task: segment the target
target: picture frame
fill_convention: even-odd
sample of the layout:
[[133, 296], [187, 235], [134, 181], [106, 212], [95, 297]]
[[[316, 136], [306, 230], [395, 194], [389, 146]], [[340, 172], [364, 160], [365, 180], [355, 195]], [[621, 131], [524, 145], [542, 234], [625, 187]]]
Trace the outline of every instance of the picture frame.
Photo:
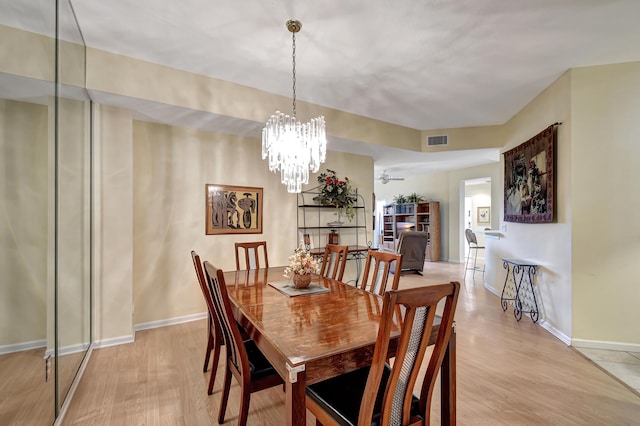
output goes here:
[[555, 172], [555, 146], [556, 132], [555, 125], [551, 125], [546, 129], [522, 144], [504, 153], [504, 220], [508, 222], [533, 223], [542, 223], [553, 222], [555, 218], [554, 204]]
[[261, 234], [263, 219], [263, 188], [226, 185], [220, 184], [205, 184], [205, 235], [230, 234]]
[[488, 207], [477, 207], [477, 223], [490, 223], [491, 221], [490, 211], [490, 207], [486, 206]]

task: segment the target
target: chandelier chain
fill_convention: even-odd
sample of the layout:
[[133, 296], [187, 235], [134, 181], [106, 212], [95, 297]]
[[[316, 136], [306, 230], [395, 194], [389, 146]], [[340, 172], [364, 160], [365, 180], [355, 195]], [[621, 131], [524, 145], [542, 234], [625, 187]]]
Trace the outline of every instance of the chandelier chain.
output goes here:
[[292, 32], [292, 79], [293, 85], [292, 83], [293, 95], [293, 116], [296, 117], [296, 32]]
[[262, 159], [268, 159], [269, 170], [275, 172], [279, 171], [281, 175], [281, 182], [287, 186], [287, 191], [291, 193], [300, 193], [303, 185], [308, 184], [310, 172], [315, 173], [319, 170], [319, 166], [326, 161], [326, 124], [323, 116], [319, 116], [306, 122], [297, 121], [296, 114], [296, 34], [301, 28], [301, 23], [296, 20], [288, 20], [285, 25], [292, 34], [292, 62], [293, 116], [277, 111], [268, 120], [262, 132]]

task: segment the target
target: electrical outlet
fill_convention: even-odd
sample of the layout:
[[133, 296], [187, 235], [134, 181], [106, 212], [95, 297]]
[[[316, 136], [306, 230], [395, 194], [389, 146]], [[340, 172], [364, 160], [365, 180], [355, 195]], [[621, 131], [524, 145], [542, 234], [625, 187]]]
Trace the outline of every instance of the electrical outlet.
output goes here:
[[507, 227], [506, 223], [502, 223], [500, 226], [500, 230], [503, 232], [506, 232], [507, 231]]

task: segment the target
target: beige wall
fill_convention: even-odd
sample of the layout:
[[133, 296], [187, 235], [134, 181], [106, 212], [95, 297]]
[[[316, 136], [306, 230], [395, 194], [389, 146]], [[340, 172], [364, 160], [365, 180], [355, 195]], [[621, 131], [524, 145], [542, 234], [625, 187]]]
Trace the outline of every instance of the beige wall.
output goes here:
[[[572, 255], [571, 236], [572, 232], [571, 215], [572, 124], [571, 119], [571, 73], [565, 73], [512, 118], [505, 126], [505, 143], [503, 152], [521, 144], [555, 122], [563, 122], [557, 129], [557, 139], [555, 160], [556, 172], [555, 206], [556, 218], [555, 223], [537, 224], [506, 223], [506, 232], [501, 240], [487, 240], [488, 267], [485, 274], [487, 283], [498, 295], [504, 285], [504, 271], [501, 258], [506, 257], [522, 258], [540, 264], [536, 277], [536, 282], [544, 325], [554, 330], [558, 337], [567, 342], [572, 332], [572, 297], [571, 292], [572, 278], [571, 271]], [[499, 207], [501, 225], [503, 216], [504, 206], [503, 191], [500, 190], [501, 197], [495, 205]], [[500, 183], [504, 182], [504, 164], [502, 160], [500, 168]]]
[[[521, 257], [541, 263], [537, 280], [545, 324], [564, 340], [571, 336], [578, 340], [637, 343], [640, 338], [629, 325], [639, 323], [633, 301], [638, 299], [638, 286], [631, 282], [633, 262], [637, 256], [637, 227], [629, 216], [639, 204], [633, 184], [637, 181], [637, 143], [639, 130], [634, 112], [638, 110], [638, 63], [579, 69], [566, 73], [503, 126], [419, 131], [301, 103], [301, 115], [325, 114], [331, 136], [422, 151], [425, 135], [448, 133], [452, 150], [501, 146], [505, 150], [515, 147], [557, 120], [564, 123], [558, 127], [556, 209], [556, 223], [531, 225], [508, 223], [502, 239], [486, 241], [490, 252], [484, 284], [499, 293], [503, 282], [502, 256]], [[171, 127], [156, 134], [149, 124], [134, 124], [131, 112], [103, 106], [96, 125], [98, 145], [98, 235], [96, 239], [96, 339], [118, 338], [132, 335], [134, 299], [149, 297], [153, 272], [149, 263], [168, 259], [175, 246], [180, 252], [201, 239], [195, 234], [189, 244], [169, 226], [184, 225], [195, 230], [202, 219], [186, 216], [155, 222], [169, 242], [152, 233], [146, 220], [157, 221], [141, 202], [161, 208], [163, 214], [180, 214], [183, 202], [197, 207], [199, 195], [164, 193], [155, 190], [137, 168], [149, 167], [160, 188], [189, 187], [198, 179], [219, 179], [226, 176], [221, 170], [209, 170], [202, 152], [216, 158], [207, 144], [214, 140], [225, 153], [246, 153], [250, 166], [259, 163], [249, 153], [258, 149], [256, 140], [199, 133]], [[263, 122], [276, 105], [288, 105], [290, 99], [101, 51], [88, 49], [87, 86], [92, 89]], [[488, 176], [492, 178], [492, 224], [502, 224], [502, 201], [503, 163], [408, 179], [399, 186], [376, 184], [378, 200], [402, 191], [423, 193], [441, 202], [443, 258], [460, 262], [463, 249], [460, 224], [462, 180]], [[176, 282], [165, 285], [166, 294], [180, 296], [175, 307], [160, 304], [157, 309], [136, 303], [135, 323], [188, 314], [202, 308], [195, 292], [180, 281], [191, 273], [188, 260], [171, 276]], [[264, 210], [293, 216], [296, 202], [286, 200], [276, 176], [255, 170], [247, 184], [275, 191], [278, 206], [266, 205]], [[339, 171], [363, 166], [363, 186], [374, 187], [371, 160], [335, 153], [327, 164]], [[17, 61], [0, 63], [0, 71], [46, 79], [50, 78], [51, 69]], [[294, 226], [277, 235], [285, 235], [282, 243], [269, 252], [280, 261], [296, 238]], [[2, 36], [21, 37], [47, 51], [46, 40], [2, 27]], [[200, 164], [198, 175], [177, 176], [188, 165]], [[142, 247], [138, 237], [151, 238], [153, 247]], [[188, 158], [178, 140], [185, 139], [191, 150]], [[605, 320], [594, 314], [603, 308], [608, 314]], [[150, 189], [146, 199], [138, 200], [138, 193]], [[233, 180], [240, 185], [244, 176], [239, 171]], [[156, 154], [152, 136], [162, 145]], [[13, 57], [10, 52], [2, 52], [4, 57]], [[230, 259], [222, 259], [223, 269]]]
[[[291, 99], [244, 86], [100, 50], [87, 48], [87, 88], [89, 89], [172, 105], [263, 123], [278, 108], [286, 112], [291, 104]], [[303, 118], [324, 115], [327, 122], [327, 135], [417, 151], [421, 151], [420, 138], [422, 134], [417, 130], [298, 101], [297, 106], [298, 117]], [[114, 78], [114, 70], [118, 70], [118, 78]]]
[[[89, 275], [90, 271], [89, 231], [90, 209], [89, 184], [90, 180], [89, 135], [89, 111], [88, 102], [62, 98], [58, 100], [58, 207], [58, 316], [58, 349], [64, 352], [76, 350], [89, 344]], [[53, 306], [55, 301], [51, 300], [49, 306]]]
[[573, 290], [573, 338], [578, 340], [615, 342], [640, 344], [640, 285], [638, 281], [638, 266], [640, 258], [640, 223], [637, 219], [637, 213], [640, 209], [640, 122], [638, 114], [640, 110], [640, 62], [612, 65], [576, 69], [571, 72], [572, 96], [572, 127], [573, 141], [571, 154], [572, 174], [572, 210], [571, 218], [573, 230], [571, 239]]
[[[545, 327], [566, 342], [582, 346], [614, 348], [628, 348], [640, 345], [640, 336], [631, 324], [639, 323], [637, 304], [640, 288], [635, 279], [635, 267], [640, 249], [637, 236], [640, 225], [633, 220], [633, 214], [640, 206], [640, 196], [636, 187], [640, 179], [638, 168], [640, 126], [634, 112], [640, 110], [640, 63], [633, 63], [576, 69], [566, 73], [538, 96], [499, 130], [487, 128], [488, 134], [482, 135], [481, 128], [473, 128], [480, 140], [488, 140], [500, 134], [503, 151], [513, 148], [554, 122], [559, 121], [556, 154], [556, 222], [547, 224], [523, 224], [503, 222], [503, 163], [453, 171], [445, 175], [430, 175], [414, 178], [425, 181], [425, 185], [443, 185], [443, 177], [449, 188], [449, 195], [442, 197], [449, 224], [447, 233], [443, 233], [443, 245], [448, 246], [449, 261], [462, 260], [461, 220], [463, 180], [488, 176], [492, 178], [492, 228], [497, 229], [504, 224], [507, 228], [500, 239], [487, 239], [487, 268], [485, 274], [485, 285], [499, 295], [505, 282], [501, 257], [521, 257], [541, 264], [536, 280]], [[419, 186], [413, 181], [407, 180], [393, 187], [376, 185], [379, 196], [401, 192], [407, 193]], [[444, 130], [422, 133], [458, 135], [455, 131]]]
[[48, 166], [47, 159], [48, 109], [46, 105], [4, 100], [0, 100], [0, 175], [4, 181], [0, 188], [0, 211], [3, 218], [0, 222], [0, 252], [0, 269], [2, 273], [0, 289], [0, 347], [46, 339], [47, 287], [47, 196]]
[[[296, 224], [297, 199], [295, 194], [289, 194], [280, 182], [280, 175], [269, 172], [267, 163], [261, 159], [260, 140], [139, 121], [133, 121], [133, 283], [134, 325], [203, 313], [205, 309], [201, 293], [196, 281], [189, 252], [194, 249], [206, 260], [225, 270], [235, 269], [234, 245], [236, 241], [267, 240], [270, 265], [285, 265], [289, 256], [298, 243]], [[205, 187], [206, 183], [262, 187], [264, 192], [263, 233], [240, 235], [205, 235]], [[323, 168], [333, 168], [342, 178], [346, 173], [365, 197], [367, 203], [366, 216], [370, 221], [373, 174], [372, 158], [351, 154], [330, 152]], [[308, 187], [317, 185], [314, 174]]]
[[55, 44], [54, 33], [49, 37], [16, 29], [2, 25], [0, 25], [0, 58], [0, 72], [12, 74], [35, 79], [53, 82], [55, 75]]
[[[486, 269], [483, 283], [495, 293], [500, 294], [504, 281], [503, 257], [516, 257], [531, 260], [542, 265], [536, 279], [541, 298], [545, 324], [567, 342], [571, 332], [571, 234], [569, 189], [571, 173], [570, 102], [570, 74], [565, 74], [530, 103], [501, 129], [487, 127], [484, 135], [481, 128], [473, 128], [473, 133], [465, 133], [467, 147], [474, 146], [474, 141], [488, 141], [496, 137], [503, 138], [498, 146], [504, 146], [503, 152], [518, 145], [556, 121], [566, 122], [559, 130], [557, 154], [557, 184], [556, 203], [558, 222], [550, 224], [525, 224], [507, 223], [507, 229], [499, 240], [486, 239]], [[464, 262], [463, 210], [464, 206], [464, 180], [487, 177], [491, 179], [491, 225], [496, 230], [503, 221], [503, 173], [504, 165], [502, 161], [498, 163], [457, 170], [446, 173], [417, 177], [401, 182], [395, 192], [408, 192], [417, 187], [438, 188], [434, 192], [439, 194], [443, 218], [442, 243], [445, 256], [450, 262]], [[436, 133], [453, 134], [464, 134], [446, 130]]]
[[94, 256], [94, 339], [99, 342], [104, 340], [129, 341], [133, 339], [133, 194], [133, 162], [132, 117], [131, 112], [106, 106], [100, 106], [95, 109], [94, 119], [95, 181]]
[[[569, 125], [560, 127], [557, 155], [558, 179], [556, 196], [559, 222], [551, 224], [506, 224], [507, 229], [499, 240], [486, 239], [486, 267], [484, 282], [494, 293], [500, 294], [504, 281], [504, 272], [501, 257], [519, 257], [540, 263], [542, 267], [536, 278], [538, 287], [541, 294], [544, 319], [549, 327], [566, 340], [571, 334], [571, 247], [570, 243], [571, 225], [567, 215], [570, 208], [569, 189], [571, 164], [570, 151], [571, 143]], [[500, 145], [505, 151], [525, 141], [555, 121], [568, 121], [570, 114], [570, 79], [567, 73], [542, 93], [521, 111], [500, 130], [488, 126], [487, 133], [483, 135], [480, 128], [474, 128], [474, 138], [486, 141], [498, 136], [502, 138]], [[464, 181], [484, 177], [491, 177], [491, 216], [492, 228], [497, 229], [502, 222], [503, 212], [503, 173], [504, 163], [499, 163], [457, 170], [448, 173], [447, 180], [448, 194], [445, 208], [448, 221], [447, 231], [443, 234], [448, 250], [448, 261], [460, 262], [464, 260], [463, 218], [464, 200]], [[440, 177], [424, 176], [426, 182]], [[474, 146], [473, 139], [469, 139], [468, 146]]]

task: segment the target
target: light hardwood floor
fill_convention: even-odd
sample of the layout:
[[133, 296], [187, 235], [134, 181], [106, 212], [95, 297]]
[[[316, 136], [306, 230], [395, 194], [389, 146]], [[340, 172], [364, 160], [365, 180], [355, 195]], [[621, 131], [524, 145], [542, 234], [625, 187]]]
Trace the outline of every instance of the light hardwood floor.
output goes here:
[[[463, 286], [456, 313], [458, 350], [457, 357], [457, 409], [458, 425], [640, 425], [640, 395], [601, 369], [572, 348], [568, 347], [527, 317], [516, 323], [512, 311], [502, 312], [498, 298], [484, 288], [477, 272], [475, 282], [469, 274]], [[202, 372], [203, 355], [206, 344], [206, 320], [138, 332], [135, 343], [95, 350], [63, 424], [71, 425], [216, 425], [223, 370], [220, 365], [213, 396], [206, 394], [208, 374]], [[273, 388], [252, 395], [248, 425], [283, 425], [284, 395], [281, 388]], [[440, 262], [426, 264], [425, 276], [403, 275], [399, 287], [404, 288], [458, 280], [462, 282], [463, 266]], [[238, 385], [233, 383], [225, 424], [236, 424], [238, 409]], [[440, 424], [438, 388], [434, 402], [434, 424]], [[307, 425], [315, 425], [315, 420], [308, 413]]]
[[[17, 425], [42, 426], [51, 425], [55, 418], [55, 398], [54, 393], [55, 387], [54, 380], [55, 358], [51, 358], [49, 379], [46, 381], [45, 364], [45, 348], [29, 350], [0, 355], [0, 426]], [[60, 400], [62, 401], [67, 394], [78, 368], [84, 357], [84, 352], [60, 356], [58, 367], [59, 372]]]

